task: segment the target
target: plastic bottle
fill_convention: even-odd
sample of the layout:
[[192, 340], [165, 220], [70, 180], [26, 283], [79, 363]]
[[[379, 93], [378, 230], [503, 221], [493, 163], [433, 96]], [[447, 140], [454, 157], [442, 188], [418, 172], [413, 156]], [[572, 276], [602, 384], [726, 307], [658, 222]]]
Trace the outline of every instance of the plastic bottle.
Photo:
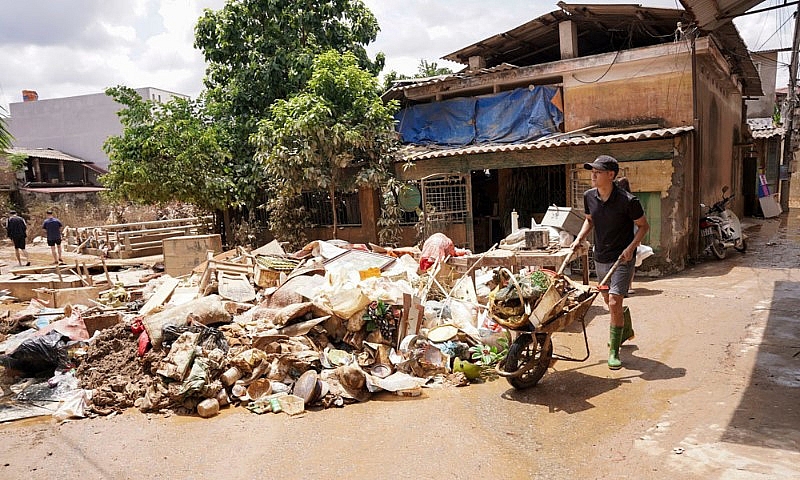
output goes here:
[[238, 368], [234, 366], [225, 371], [221, 376], [221, 380], [224, 386], [229, 387], [235, 383], [239, 379], [242, 377], [242, 372]]
[[200, 402], [197, 407], [197, 412], [200, 417], [205, 418], [209, 418], [218, 414], [220, 406], [218, 400], [215, 398], [207, 398]]

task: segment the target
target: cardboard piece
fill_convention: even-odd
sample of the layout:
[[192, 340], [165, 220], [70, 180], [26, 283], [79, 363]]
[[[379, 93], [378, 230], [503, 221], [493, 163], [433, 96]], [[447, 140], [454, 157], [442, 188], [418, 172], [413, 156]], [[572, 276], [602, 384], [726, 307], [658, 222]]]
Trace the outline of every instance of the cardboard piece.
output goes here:
[[779, 216], [782, 212], [782, 209], [779, 203], [775, 200], [774, 196], [770, 195], [768, 196], [760, 197], [759, 200], [762, 211], [764, 218], [771, 218]]

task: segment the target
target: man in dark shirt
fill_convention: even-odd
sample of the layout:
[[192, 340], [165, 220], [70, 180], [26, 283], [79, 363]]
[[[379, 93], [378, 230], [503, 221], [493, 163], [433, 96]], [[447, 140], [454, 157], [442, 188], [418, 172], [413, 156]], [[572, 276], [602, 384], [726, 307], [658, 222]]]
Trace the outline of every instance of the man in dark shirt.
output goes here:
[[[639, 200], [630, 193], [618, 187], [614, 182], [620, 168], [616, 159], [607, 155], [600, 155], [591, 163], [584, 164], [584, 168], [592, 171], [591, 176], [592, 188], [584, 193], [585, 221], [572, 247], [578, 247], [594, 228], [595, 230], [594, 258], [597, 276], [600, 280], [610, 271], [614, 263], [619, 259], [619, 264], [608, 282], [609, 288], [607, 292], [603, 291], [604, 299], [608, 305], [611, 318], [608, 367], [615, 370], [621, 368], [619, 349], [621, 343], [633, 337], [633, 331], [629, 316], [623, 316], [623, 299], [628, 290], [630, 281], [630, 269], [634, 267], [636, 248], [649, 230], [649, 225]], [[639, 228], [634, 235], [634, 225]]]
[[44, 222], [42, 227], [46, 232], [47, 242], [50, 247], [55, 263], [63, 263], [62, 256], [62, 250], [61, 243], [62, 239], [61, 232], [62, 224], [58, 219], [54, 217], [52, 210], [47, 210], [47, 217]]
[[7, 233], [8, 237], [12, 240], [14, 245], [16, 258], [20, 266], [22, 267], [21, 252], [25, 259], [25, 265], [29, 267], [30, 263], [26, 248], [27, 225], [24, 219], [16, 215], [16, 211], [12, 210], [6, 224]]

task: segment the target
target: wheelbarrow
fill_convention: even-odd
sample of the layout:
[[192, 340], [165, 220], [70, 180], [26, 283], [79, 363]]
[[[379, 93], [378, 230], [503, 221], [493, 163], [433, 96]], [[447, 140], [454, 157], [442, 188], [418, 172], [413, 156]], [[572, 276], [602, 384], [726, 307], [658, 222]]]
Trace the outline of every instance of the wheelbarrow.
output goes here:
[[[554, 359], [565, 361], [582, 362], [588, 359], [590, 355], [584, 315], [602, 290], [607, 289], [606, 284], [622, 259], [617, 260], [596, 287], [588, 287], [575, 283], [562, 273], [571, 256], [569, 254], [555, 274], [547, 290], [533, 307], [526, 304], [524, 318], [527, 321], [501, 324], [507, 328], [519, 333], [510, 346], [506, 358], [495, 366], [495, 370], [498, 375], [504, 377], [515, 389], [525, 389], [535, 386], [547, 371]], [[553, 352], [552, 337], [554, 333], [563, 331], [578, 320], [581, 324], [586, 354], [581, 358], [574, 358]], [[514, 284], [521, 301], [521, 288], [511, 274], [510, 281]], [[568, 286], [559, 288], [559, 282], [564, 282]]]

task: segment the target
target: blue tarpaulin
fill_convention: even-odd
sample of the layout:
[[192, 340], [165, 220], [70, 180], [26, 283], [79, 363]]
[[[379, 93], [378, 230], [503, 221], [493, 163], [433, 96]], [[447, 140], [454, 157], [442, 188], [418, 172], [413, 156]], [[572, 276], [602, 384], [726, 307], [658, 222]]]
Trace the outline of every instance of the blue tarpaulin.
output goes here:
[[556, 87], [538, 86], [532, 89], [523, 88], [491, 95], [469, 98], [460, 98], [413, 106], [402, 110], [397, 115], [398, 129], [405, 143], [420, 144], [435, 144], [449, 146], [459, 146], [486, 143], [516, 143], [530, 141], [558, 131], [558, 126], [563, 120], [563, 114], [551, 101], [558, 91]]

